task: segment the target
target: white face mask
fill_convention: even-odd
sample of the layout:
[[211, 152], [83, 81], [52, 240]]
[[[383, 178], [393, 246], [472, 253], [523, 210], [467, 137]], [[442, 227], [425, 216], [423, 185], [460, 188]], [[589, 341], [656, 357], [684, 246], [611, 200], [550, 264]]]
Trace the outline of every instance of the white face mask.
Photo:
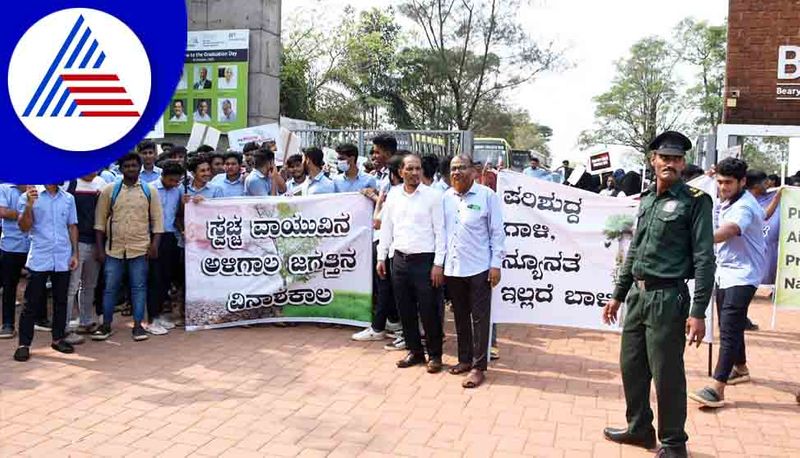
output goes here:
[[337, 161], [337, 167], [341, 172], [345, 173], [349, 171], [350, 167], [350, 165], [348, 161], [344, 160], [341, 160]]

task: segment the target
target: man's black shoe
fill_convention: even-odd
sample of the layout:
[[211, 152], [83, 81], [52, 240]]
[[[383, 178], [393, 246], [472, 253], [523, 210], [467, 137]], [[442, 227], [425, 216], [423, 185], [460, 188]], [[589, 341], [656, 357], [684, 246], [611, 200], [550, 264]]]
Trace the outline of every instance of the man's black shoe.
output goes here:
[[29, 347], [25, 346], [19, 346], [15, 352], [13, 356], [14, 360], [21, 362], [29, 361], [30, 356], [30, 351]]
[[56, 342], [51, 343], [51, 348], [57, 351], [62, 353], [69, 354], [74, 353], [74, 347], [63, 339]]
[[759, 326], [753, 322], [748, 318], [747, 318], [745, 326], [745, 330], [748, 331], [757, 331], [759, 330]]
[[411, 367], [416, 365], [425, 364], [425, 358], [423, 354], [417, 354], [409, 352], [404, 359], [400, 360], [396, 364], [398, 368], [406, 368]]
[[605, 438], [610, 441], [622, 444], [632, 445], [642, 447], [648, 449], [654, 449], [656, 446], [656, 438], [654, 430], [646, 434], [634, 435], [628, 432], [627, 428], [604, 428], [603, 433]]
[[680, 447], [662, 447], [655, 453], [655, 458], [688, 458], [688, 453], [685, 446]]

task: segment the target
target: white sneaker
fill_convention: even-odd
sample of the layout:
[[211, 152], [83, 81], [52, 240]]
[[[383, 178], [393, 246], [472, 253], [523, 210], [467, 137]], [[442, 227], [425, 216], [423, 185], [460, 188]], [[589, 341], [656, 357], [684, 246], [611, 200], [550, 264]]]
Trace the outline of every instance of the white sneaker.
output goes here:
[[170, 330], [175, 328], [176, 327], [174, 323], [167, 319], [162, 317], [158, 317], [155, 321], [156, 322], [162, 327], [167, 330]]
[[400, 322], [392, 322], [388, 320], [387, 319], [386, 326], [386, 331], [394, 333], [398, 331], [402, 330], [402, 326]]
[[406, 350], [406, 343], [403, 337], [399, 337], [392, 342], [384, 346], [384, 350], [389, 351], [401, 351]]
[[164, 335], [168, 333], [169, 332], [156, 321], [155, 321], [151, 324], [147, 325], [146, 329], [150, 334], [157, 335]]
[[385, 331], [376, 332], [370, 327], [369, 327], [357, 333], [352, 336], [352, 340], [359, 341], [379, 341], [385, 339]]
[[64, 339], [64, 341], [72, 345], [78, 345], [84, 343], [85, 339], [84, 337], [73, 332], [70, 332]]

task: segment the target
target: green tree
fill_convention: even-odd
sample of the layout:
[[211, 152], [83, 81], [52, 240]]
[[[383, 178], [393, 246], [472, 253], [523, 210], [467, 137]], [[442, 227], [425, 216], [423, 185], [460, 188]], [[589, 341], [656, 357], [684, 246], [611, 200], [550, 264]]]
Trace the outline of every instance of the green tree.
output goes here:
[[648, 143], [661, 131], [680, 128], [680, 122], [683, 111], [680, 100], [679, 85], [675, 72], [675, 68], [678, 58], [666, 41], [655, 37], [640, 40], [632, 46], [629, 57], [616, 62], [616, 74], [609, 90], [595, 98], [598, 127], [595, 131], [582, 133], [580, 140], [582, 144], [602, 143], [628, 145], [646, 153]]
[[710, 25], [705, 21], [696, 21], [691, 18], [686, 18], [678, 24], [675, 30], [675, 48], [681, 60], [697, 69], [697, 83], [688, 88], [687, 95], [693, 106], [699, 110], [700, 114], [695, 121], [695, 126], [715, 132], [717, 125], [722, 122], [727, 40], [727, 24], [716, 26]]
[[781, 163], [787, 160], [789, 149], [789, 139], [785, 137], [747, 137], [744, 142], [742, 150], [742, 157], [748, 164], [748, 168], [762, 171], [768, 174], [774, 173], [779, 174], [781, 169]]
[[413, 21], [422, 30], [425, 44], [438, 63], [435, 67], [437, 72], [442, 72], [446, 83], [448, 100], [452, 103], [452, 118], [456, 128], [466, 130], [472, 127], [481, 104], [497, 98], [505, 91], [532, 80], [540, 72], [554, 68], [560, 63], [560, 53], [555, 51], [552, 43], [542, 46], [530, 37], [518, 17], [519, 0], [407, 0], [400, 6], [400, 11]]
[[[397, 24], [392, 7], [385, 10], [378, 8], [363, 11], [356, 15], [355, 11], [349, 5], [344, 12], [345, 19], [338, 31], [344, 40], [345, 52], [344, 58], [336, 73], [336, 81], [344, 86], [357, 101], [361, 112], [362, 127], [377, 129], [381, 124], [381, 111], [386, 109], [388, 105], [387, 101], [394, 90], [396, 78], [396, 61], [401, 29]], [[353, 17], [358, 17], [354, 22]]]

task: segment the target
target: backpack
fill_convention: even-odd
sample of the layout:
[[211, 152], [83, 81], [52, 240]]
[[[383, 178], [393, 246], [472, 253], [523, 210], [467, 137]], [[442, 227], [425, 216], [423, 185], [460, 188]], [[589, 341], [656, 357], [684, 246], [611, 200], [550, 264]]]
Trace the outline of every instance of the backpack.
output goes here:
[[[112, 191], [108, 219], [113, 219], [113, 209], [117, 199], [121, 191], [123, 182], [121, 178], [114, 182], [114, 187]], [[150, 222], [151, 216], [150, 210], [151, 198], [151, 194], [149, 186], [141, 180], [139, 183], [142, 191], [147, 199], [148, 205], [148, 223]], [[108, 233], [109, 250], [112, 246], [113, 240], [113, 224], [109, 224]]]

